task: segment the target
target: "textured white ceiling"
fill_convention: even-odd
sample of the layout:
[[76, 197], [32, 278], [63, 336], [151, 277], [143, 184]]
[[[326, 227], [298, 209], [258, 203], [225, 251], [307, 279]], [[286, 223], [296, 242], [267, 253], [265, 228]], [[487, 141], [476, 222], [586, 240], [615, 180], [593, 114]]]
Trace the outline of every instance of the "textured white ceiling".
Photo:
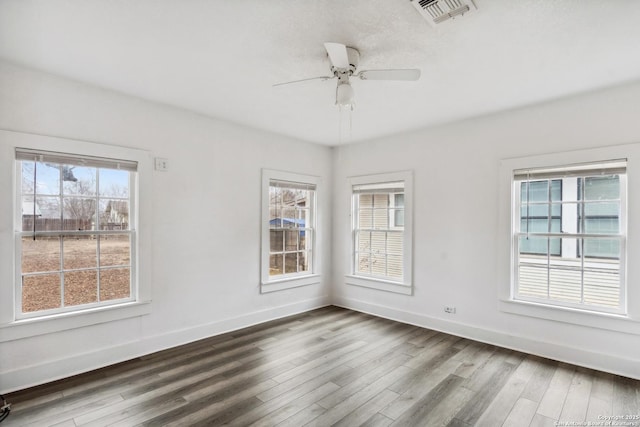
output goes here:
[[[0, 0], [0, 58], [5, 60], [143, 98], [184, 108], [210, 116], [327, 145], [363, 140], [516, 107], [640, 79], [640, 0], [475, 0], [479, 10], [433, 28], [404, 0]], [[329, 74], [329, 62], [322, 44], [328, 40], [355, 47], [361, 52], [360, 69], [385, 68], [422, 68], [422, 78], [417, 82], [354, 81], [356, 107], [351, 116], [335, 108], [335, 80], [316, 81], [273, 88], [274, 83]]]

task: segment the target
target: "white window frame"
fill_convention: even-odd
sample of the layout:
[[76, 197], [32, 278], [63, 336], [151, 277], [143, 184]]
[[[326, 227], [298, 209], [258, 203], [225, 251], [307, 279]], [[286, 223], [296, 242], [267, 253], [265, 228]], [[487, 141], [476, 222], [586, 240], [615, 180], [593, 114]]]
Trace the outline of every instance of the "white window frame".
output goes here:
[[[412, 253], [413, 243], [413, 171], [400, 171], [398, 172], [384, 173], [351, 177], [347, 179], [350, 202], [350, 230], [351, 234], [350, 253], [350, 269], [345, 278], [346, 284], [407, 295], [413, 295], [413, 283], [412, 279], [413, 261]], [[356, 243], [355, 238], [355, 229], [356, 223], [354, 186], [382, 184], [394, 182], [404, 182], [404, 221], [403, 244], [403, 281], [386, 280], [388, 279], [360, 275], [356, 273], [355, 262]], [[390, 222], [389, 229], [398, 229]]]
[[[512, 202], [513, 217], [512, 221], [513, 227], [512, 233], [513, 239], [512, 245], [514, 252], [512, 256], [513, 262], [513, 299], [534, 302], [556, 306], [576, 308], [588, 311], [621, 314], [625, 314], [626, 308], [626, 285], [625, 274], [626, 256], [625, 245], [627, 212], [626, 208], [626, 171], [622, 172], [617, 171], [612, 173], [619, 173], [620, 181], [620, 204], [619, 232], [614, 234], [595, 234], [591, 235], [580, 230], [570, 233], [563, 230], [556, 232], [529, 232], [519, 229], [519, 220], [521, 216], [521, 183], [526, 183], [527, 178], [531, 181], [535, 181], [536, 170], [526, 169], [527, 174], [534, 173], [533, 179], [528, 175], [524, 178], [525, 171], [519, 171], [520, 179], [514, 179]], [[614, 239], [620, 241], [619, 274], [620, 291], [619, 298], [619, 307], [597, 306], [551, 298], [547, 299], [533, 297], [519, 294], [518, 289], [519, 285], [518, 274], [519, 262], [518, 243], [520, 238], [524, 236], [565, 239], [574, 239], [579, 240], [591, 238], [605, 238]], [[622, 170], [626, 169], [626, 159], [617, 160], [579, 165], [567, 165], [552, 169], [546, 175], [552, 175], [552, 179], [562, 179], [572, 169], [576, 169], [575, 177], [584, 177], [580, 170], [601, 168], [610, 170], [617, 169]], [[555, 203], [559, 206], [563, 203], [575, 203], [579, 210], [586, 201], [577, 197], [575, 202], [566, 202], [562, 199]], [[588, 270], [585, 266], [585, 255], [581, 254], [581, 276]], [[551, 270], [547, 265], [547, 275]], [[553, 204], [548, 199], [547, 203]]]
[[[147, 249], [141, 252], [140, 248], [150, 248], [151, 232], [151, 223], [145, 219], [151, 216], [151, 198], [140, 194], [152, 194], [152, 181], [151, 156], [147, 151], [60, 138], [6, 131], [0, 131], [0, 158], [3, 159], [0, 169], [9, 173], [8, 181], [13, 185], [0, 188], [0, 199], [14, 201], [5, 204], [11, 211], [0, 226], [0, 241], [0, 253], [11, 253], [8, 257], [0, 259], [0, 282], [14, 285], [0, 287], [0, 342], [12, 340], [144, 315], [151, 312], [151, 252]], [[18, 148], [40, 151], [66, 153], [81, 156], [115, 159], [137, 162], [137, 173], [134, 180], [135, 190], [132, 202], [135, 206], [129, 221], [136, 230], [137, 238], [131, 248], [132, 294], [130, 299], [115, 303], [103, 305], [74, 306], [70, 311], [52, 312], [35, 312], [25, 316], [20, 315], [17, 286], [20, 275], [20, 251], [22, 220], [21, 207], [23, 198], [17, 192], [19, 176], [15, 151]]]
[[[266, 293], [303, 286], [311, 285], [320, 283], [320, 268], [321, 258], [318, 254], [318, 234], [319, 200], [321, 200], [321, 178], [314, 176], [268, 169], [262, 169], [261, 202], [261, 272], [260, 289], [261, 293]], [[308, 228], [312, 235], [311, 242], [311, 271], [280, 275], [273, 277], [269, 275], [270, 236], [269, 213], [269, 189], [272, 181], [290, 182], [296, 184], [315, 186], [315, 195], [310, 212], [311, 220]]]
[[625, 304], [619, 311], [595, 310], [582, 306], [574, 306], [519, 299], [515, 297], [515, 241], [513, 233], [516, 228], [515, 221], [520, 221], [519, 212], [513, 212], [514, 199], [517, 195], [514, 186], [514, 171], [541, 168], [560, 168], [568, 165], [597, 163], [618, 159], [627, 159], [626, 180], [627, 184], [626, 205], [628, 226], [627, 233], [623, 237], [626, 241], [625, 256], [627, 260], [632, 259], [640, 253], [640, 231], [633, 221], [633, 212], [640, 212], [640, 199], [634, 189], [640, 188], [640, 144], [623, 145], [507, 159], [500, 161], [499, 202], [499, 229], [498, 238], [499, 252], [498, 261], [499, 283], [498, 289], [499, 307], [502, 312], [520, 315], [636, 334], [640, 334], [640, 287], [629, 285], [637, 282], [640, 277], [640, 266], [636, 263], [621, 263], [621, 276], [625, 278], [621, 292], [625, 295], [622, 299]]

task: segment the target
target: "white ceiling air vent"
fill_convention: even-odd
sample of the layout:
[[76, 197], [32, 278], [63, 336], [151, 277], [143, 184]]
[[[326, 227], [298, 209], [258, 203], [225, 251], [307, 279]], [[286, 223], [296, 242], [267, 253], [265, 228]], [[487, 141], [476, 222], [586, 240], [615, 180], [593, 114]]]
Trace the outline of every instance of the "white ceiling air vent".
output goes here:
[[410, 0], [413, 5], [428, 22], [433, 25], [438, 24], [477, 9], [477, 7], [474, 0]]

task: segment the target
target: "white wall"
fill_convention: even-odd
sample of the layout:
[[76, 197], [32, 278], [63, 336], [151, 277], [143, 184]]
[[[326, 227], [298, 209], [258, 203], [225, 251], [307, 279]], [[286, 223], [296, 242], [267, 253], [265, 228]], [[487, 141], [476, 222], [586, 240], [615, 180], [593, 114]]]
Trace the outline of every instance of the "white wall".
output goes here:
[[[498, 288], [504, 276], [499, 270], [498, 258], [505, 255], [497, 242], [505, 233], [499, 229], [499, 164], [501, 159], [587, 148], [640, 142], [640, 122], [639, 118], [640, 82], [553, 102], [411, 133], [393, 136], [361, 144], [342, 146], [335, 152], [334, 235], [333, 267], [334, 271], [333, 302], [339, 305], [565, 361], [640, 378], [640, 322], [625, 322], [624, 332], [608, 330], [506, 313], [499, 309]], [[415, 290], [412, 297], [343, 284], [349, 265], [349, 190], [345, 180], [350, 176], [400, 170], [414, 170], [414, 228], [413, 274]], [[629, 215], [629, 230], [637, 230], [640, 225], [640, 216], [632, 211]], [[444, 314], [444, 305], [457, 307], [457, 314]], [[637, 297], [638, 282], [631, 281], [629, 285]]]
[[[26, 70], [8, 63], [0, 63], [0, 129], [68, 138], [149, 150], [152, 156], [168, 158], [169, 172], [153, 172], [153, 193], [139, 196], [152, 198], [152, 251], [153, 301], [150, 315], [0, 343], [0, 393], [18, 389], [131, 358], [136, 356], [233, 329], [329, 304], [331, 206], [330, 199], [332, 161], [330, 149], [246, 128], [33, 71]], [[259, 290], [261, 168], [282, 170], [320, 176], [325, 190], [325, 203], [320, 209], [319, 242], [324, 260], [322, 284], [260, 295]], [[13, 226], [11, 215], [2, 214], [0, 220], [0, 286], [12, 287]], [[12, 158], [0, 158], [0, 198], [5, 206], [12, 196], [11, 180]]]
[[[503, 158], [625, 143], [640, 142], [640, 121], [637, 116], [640, 83], [537, 106], [333, 150], [237, 126], [0, 62], [0, 129], [56, 136], [143, 149], [169, 160], [169, 172], [153, 174], [153, 248], [152, 253], [153, 295], [151, 315], [0, 343], [0, 393], [70, 375], [217, 333], [324, 305], [330, 302], [392, 318], [538, 354], [640, 378], [640, 335], [554, 322], [504, 313], [498, 309], [498, 163]], [[348, 176], [414, 169], [415, 204], [414, 215], [414, 296], [407, 296], [344, 285], [343, 278], [349, 263]], [[278, 169], [320, 176], [325, 184], [327, 202], [321, 210], [322, 284], [259, 295], [260, 168]], [[12, 275], [3, 259], [13, 257], [13, 225], [5, 207], [0, 208], [0, 286], [12, 286]], [[11, 159], [0, 157], [0, 201], [10, 192]], [[443, 305], [455, 305], [459, 311], [453, 316], [444, 314]]]

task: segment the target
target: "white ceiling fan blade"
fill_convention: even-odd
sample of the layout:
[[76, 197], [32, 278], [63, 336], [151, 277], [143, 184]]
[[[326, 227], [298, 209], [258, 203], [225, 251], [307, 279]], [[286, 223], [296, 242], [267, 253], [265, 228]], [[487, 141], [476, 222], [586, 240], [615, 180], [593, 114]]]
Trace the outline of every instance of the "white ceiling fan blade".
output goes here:
[[419, 69], [380, 69], [378, 70], [364, 70], [359, 72], [357, 76], [364, 80], [385, 80], [408, 81], [414, 81], [419, 79], [421, 72]]
[[334, 76], [318, 76], [320, 77], [315, 77], [297, 80], [279, 83], [273, 85], [273, 87], [291, 84], [299, 83], [314, 80], [328, 80], [336, 77]]
[[344, 44], [328, 42], [324, 43], [325, 49], [326, 49], [331, 62], [334, 67], [346, 69], [350, 66], [346, 47]]

